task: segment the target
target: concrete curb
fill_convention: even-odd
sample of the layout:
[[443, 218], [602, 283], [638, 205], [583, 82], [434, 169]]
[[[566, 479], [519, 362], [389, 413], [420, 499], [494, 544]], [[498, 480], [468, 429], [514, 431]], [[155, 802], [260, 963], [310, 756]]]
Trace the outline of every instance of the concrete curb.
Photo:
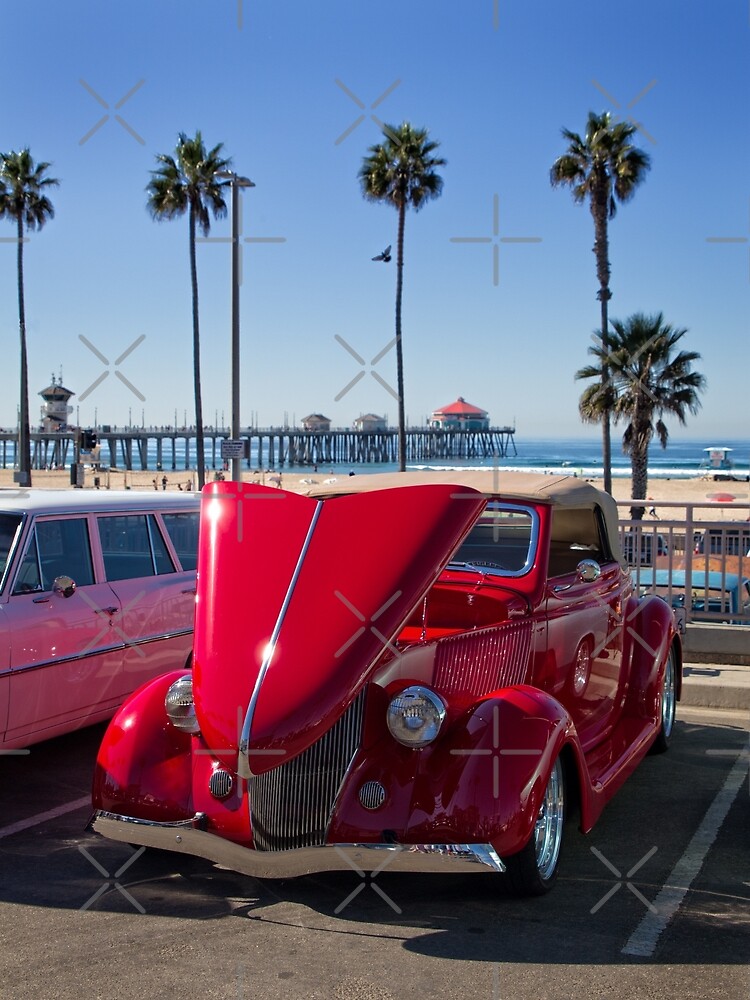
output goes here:
[[699, 707], [750, 710], [750, 666], [745, 665], [690, 662], [683, 665], [683, 684], [680, 704]]

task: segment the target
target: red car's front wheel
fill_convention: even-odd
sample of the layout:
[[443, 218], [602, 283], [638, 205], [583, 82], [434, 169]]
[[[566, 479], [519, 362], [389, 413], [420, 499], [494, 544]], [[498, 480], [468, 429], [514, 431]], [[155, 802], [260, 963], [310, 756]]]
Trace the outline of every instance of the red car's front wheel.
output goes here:
[[510, 890], [518, 896], [541, 895], [551, 890], [556, 880], [562, 844], [565, 813], [565, 779], [561, 761], [558, 756], [551, 771], [532, 834], [523, 849], [516, 854], [504, 859], [507, 871], [506, 877]]

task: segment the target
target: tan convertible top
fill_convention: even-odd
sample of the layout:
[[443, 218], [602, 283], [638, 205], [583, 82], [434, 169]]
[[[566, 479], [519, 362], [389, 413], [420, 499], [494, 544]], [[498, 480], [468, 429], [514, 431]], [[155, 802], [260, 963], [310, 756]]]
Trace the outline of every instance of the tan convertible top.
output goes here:
[[294, 491], [317, 497], [322, 497], [413, 486], [449, 484], [477, 490], [485, 494], [512, 500], [539, 502], [571, 508], [588, 508], [599, 507], [604, 515], [611, 549], [616, 558], [621, 561], [617, 507], [613, 497], [578, 477], [490, 470], [454, 470], [364, 474], [334, 477], [324, 482], [302, 482], [292, 487]]

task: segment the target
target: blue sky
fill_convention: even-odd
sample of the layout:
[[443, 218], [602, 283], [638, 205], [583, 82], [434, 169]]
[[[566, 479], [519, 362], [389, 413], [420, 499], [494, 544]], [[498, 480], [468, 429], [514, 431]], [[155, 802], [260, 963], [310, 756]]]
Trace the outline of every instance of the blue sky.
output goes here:
[[[371, 365], [394, 335], [395, 264], [371, 263], [371, 257], [396, 238], [396, 212], [362, 200], [356, 176], [363, 156], [381, 136], [373, 118], [428, 127], [446, 161], [443, 196], [406, 220], [404, 334], [406, 413], [413, 424], [460, 395], [490, 412], [493, 423], [517, 426], [517, 438], [597, 435], [578, 421], [575, 369], [583, 365], [598, 321], [591, 213], [549, 185], [549, 165], [565, 149], [560, 127], [583, 131], [588, 110], [607, 110], [640, 123], [639, 143], [653, 158], [648, 180], [611, 223], [612, 317], [662, 310], [669, 322], [689, 329], [683, 345], [701, 353], [708, 386], [700, 415], [674, 434], [707, 439], [746, 437], [750, 291], [750, 141], [749, 137], [750, 17], [747, 0], [635, 0], [626, 6], [580, 0], [573, 8], [546, 0], [411, 0], [407, 3], [190, 0], [107, 4], [42, 0], [32, 6], [4, 4], [0, 149], [30, 147], [35, 159], [53, 162], [55, 219], [25, 245], [31, 413], [38, 413], [37, 391], [61, 371], [82, 424], [169, 424], [193, 418], [187, 219], [157, 225], [145, 210], [145, 190], [156, 152], [172, 152], [178, 132], [201, 129], [208, 144], [222, 142], [236, 169], [258, 185], [243, 198], [243, 238], [283, 238], [284, 242], [245, 242], [242, 296], [242, 422], [268, 426], [322, 411], [341, 427], [367, 411], [396, 417], [396, 401], [371, 373], [395, 386], [395, 351]], [[229, 419], [230, 247], [222, 241], [199, 246], [204, 420]], [[0, 230], [0, 330], [6, 362], [0, 370], [0, 426], [15, 426], [18, 391], [18, 338], [13, 227], [4, 220]], [[214, 222], [211, 237], [229, 237], [229, 220]], [[493, 244], [460, 243], [455, 237], [488, 237]], [[493, 235], [493, 199], [498, 198], [499, 230]], [[368, 362], [363, 369], [337, 336]], [[343, 389], [363, 370], [366, 376], [342, 396]], [[499, 281], [493, 283], [494, 252], [499, 259]]]

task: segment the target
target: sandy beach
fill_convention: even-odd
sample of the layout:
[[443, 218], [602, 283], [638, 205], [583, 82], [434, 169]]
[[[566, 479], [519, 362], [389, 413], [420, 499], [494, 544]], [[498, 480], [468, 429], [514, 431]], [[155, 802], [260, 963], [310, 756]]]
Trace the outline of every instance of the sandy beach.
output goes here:
[[[662, 520], [680, 520], [685, 513], [680, 508], [687, 504], [702, 505], [693, 512], [696, 519], [706, 520], [719, 519], [746, 520], [750, 514], [750, 484], [746, 481], [715, 481], [712, 474], [688, 479], [653, 479], [649, 481], [647, 507], [655, 509], [657, 517]], [[144, 490], [162, 489], [162, 478], [166, 477], [166, 490], [171, 491], [184, 490], [196, 483], [196, 476], [188, 470], [169, 470], [164, 472], [111, 470], [95, 473], [88, 468], [85, 473], [84, 489], [95, 489], [94, 477], [98, 475], [100, 488]], [[292, 491], [309, 487], [312, 481], [322, 482], [331, 477], [331, 472], [306, 473], [281, 471], [258, 473], [245, 470], [242, 477], [245, 482], [259, 481], [271, 486], [279, 486]], [[33, 489], [48, 489], [73, 488], [70, 483], [70, 470], [57, 471], [33, 470], [32, 475]], [[619, 503], [628, 503], [630, 499], [630, 479], [617, 477], [613, 484], [613, 495]], [[0, 490], [18, 488], [14, 482], [12, 469], [0, 469]], [[348, 467], [346, 473], [333, 471], [332, 476], [345, 480], [348, 475]], [[735, 498], [722, 503], [712, 498], [719, 496], [730, 496]], [[591, 483], [601, 488], [602, 482], [592, 478]], [[621, 516], [628, 516], [626, 509], [621, 511]]]

